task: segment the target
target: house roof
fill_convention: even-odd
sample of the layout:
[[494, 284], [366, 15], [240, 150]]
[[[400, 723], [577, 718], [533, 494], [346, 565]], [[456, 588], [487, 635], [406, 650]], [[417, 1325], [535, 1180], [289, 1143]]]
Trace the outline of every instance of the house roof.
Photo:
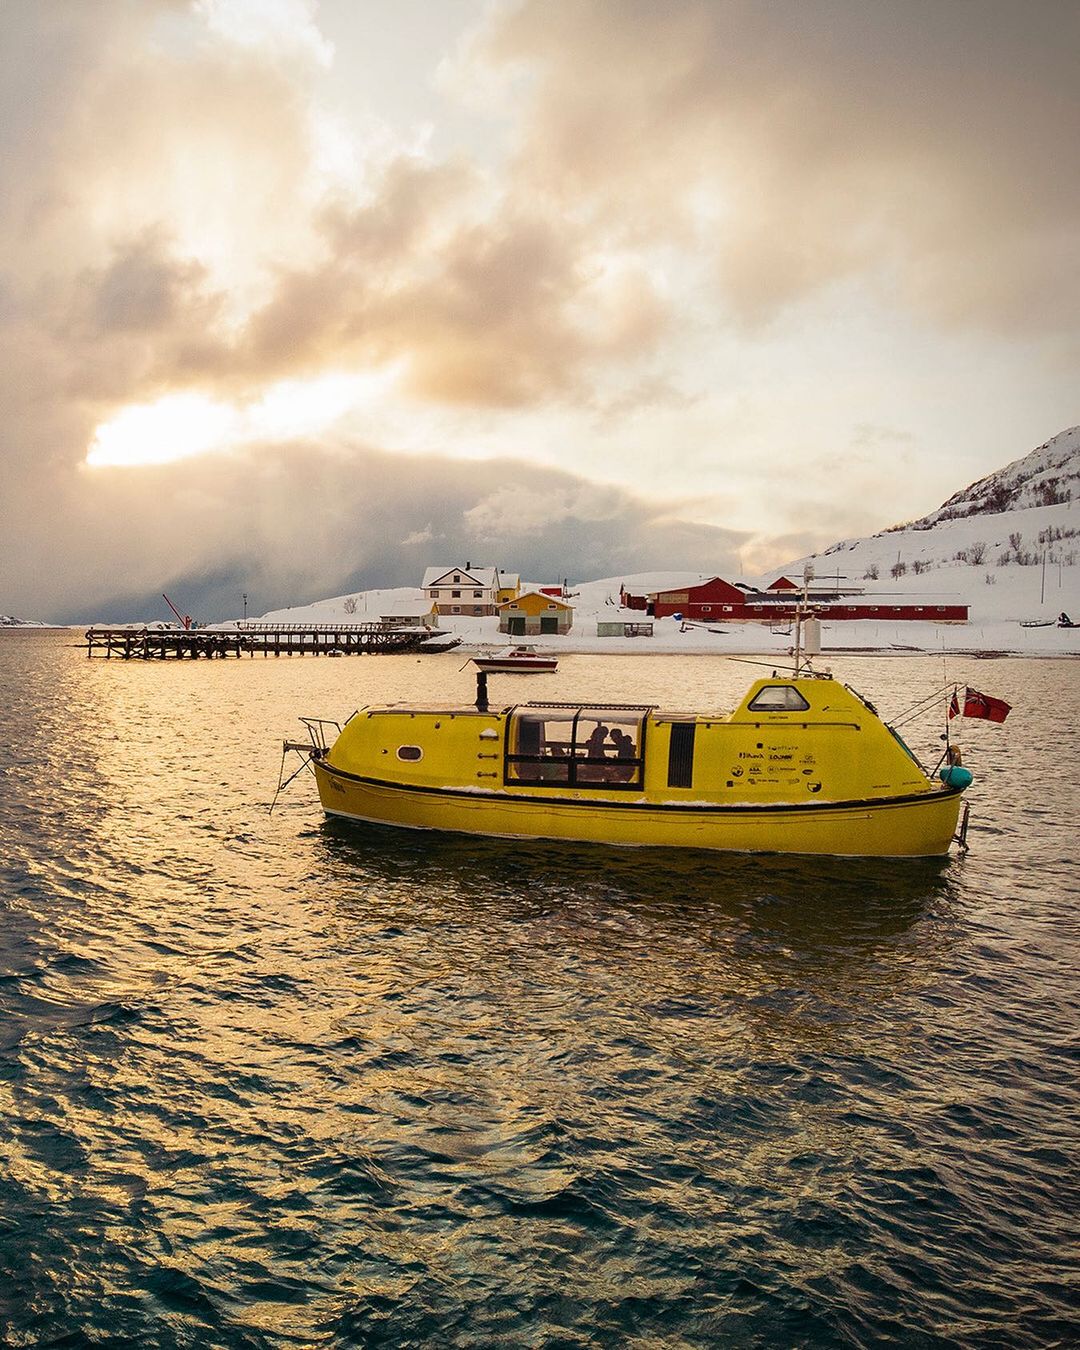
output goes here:
[[432, 610], [435, 602], [427, 596], [419, 596], [413, 600], [399, 600], [388, 602], [379, 607], [380, 618], [404, 617], [429, 614]]
[[515, 608], [537, 609], [553, 607], [564, 610], [572, 610], [573, 606], [558, 598], [543, 592], [533, 590], [524, 592], [513, 600], [502, 602], [498, 607], [500, 611], [506, 609]]
[[456, 584], [453, 579], [455, 574], [461, 577], [461, 584], [469, 584], [483, 588], [493, 588], [503, 585], [512, 585], [512, 581], [502, 579], [510, 575], [501, 573], [497, 567], [477, 567], [467, 568], [460, 566], [447, 567], [438, 566], [426, 568], [421, 586], [426, 589], [440, 584], [448, 586]]
[[781, 576], [772, 582], [767, 588], [769, 591], [780, 590], [799, 590], [798, 585], [785, 576]]
[[702, 600], [743, 600], [743, 593], [737, 588], [718, 576], [697, 583], [679, 587], [674, 587], [655, 593], [654, 600], [659, 603], [692, 603]]

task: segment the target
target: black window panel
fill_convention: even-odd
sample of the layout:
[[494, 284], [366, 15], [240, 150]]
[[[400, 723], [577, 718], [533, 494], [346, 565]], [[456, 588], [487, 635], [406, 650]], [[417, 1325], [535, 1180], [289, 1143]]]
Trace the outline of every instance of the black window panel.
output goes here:
[[689, 788], [693, 786], [693, 764], [696, 723], [674, 723], [671, 727], [669, 751], [668, 787]]
[[538, 756], [541, 751], [541, 738], [542, 726], [540, 722], [529, 719], [522, 719], [518, 725], [518, 736], [517, 751], [519, 755], [530, 756]]
[[559, 708], [549, 715], [538, 714], [529, 709], [514, 717], [507, 740], [507, 751], [504, 763], [504, 781], [509, 784], [527, 782], [558, 783], [587, 787], [612, 787], [640, 791], [643, 773], [644, 721], [636, 707], [628, 717], [626, 709]]

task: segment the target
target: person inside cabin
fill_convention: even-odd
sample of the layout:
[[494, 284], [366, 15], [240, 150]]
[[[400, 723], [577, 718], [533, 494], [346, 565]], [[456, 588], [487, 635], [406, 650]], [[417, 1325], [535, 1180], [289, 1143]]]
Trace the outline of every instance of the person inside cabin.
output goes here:
[[585, 743], [587, 757], [599, 759], [605, 757], [605, 746], [609, 730], [604, 724], [597, 724]]
[[632, 739], [620, 728], [616, 727], [611, 730], [610, 735], [611, 740], [616, 750], [616, 756], [621, 759], [632, 758], [634, 753], [634, 745]]
[[[610, 734], [611, 740], [615, 748], [616, 758], [620, 760], [632, 760], [635, 756], [635, 744], [633, 738], [620, 728], [613, 728]], [[632, 767], [628, 765], [622, 765], [614, 768], [612, 774], [612, 781], [629, 781], [633, 773]]]

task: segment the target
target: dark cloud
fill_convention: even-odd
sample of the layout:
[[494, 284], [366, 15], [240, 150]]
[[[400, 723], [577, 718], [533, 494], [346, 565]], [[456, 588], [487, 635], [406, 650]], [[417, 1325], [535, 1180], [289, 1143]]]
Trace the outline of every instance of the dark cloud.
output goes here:
[[668, 324], [665, 304], [642, 268], [627, 268], [613, 284], [601, 274], [596, 240], [535, 199], [526, 204], [508, 194], [488, 204], [472, 172], [402, 160], [390, 164], [370, 206], [330, 211], [323, 217], [324, 259], [280, 275], [273, 298], [255, 315], [233, 354], [244, 369], [262, 377], [301, 366], [315, 368], [329, 361], [406, 362], [408, 388], [418, 397], [450, 404], [496, 407], [528, 406], [563, 397], [585, 400], [590, 376], [610, 364], [648, 356]]
[[194, 262], [176, 259], [163, 247], [155, 232], [150, 232], [117, 252], [111, 262], [95, 276], [84, 277], [80, 289], [87, 302], [87, 321], [92, 335], [100, 339], [115, 333], [158, 333], [171, 327], [190, 303], [189, 297], [205, 285], [205, 268]]
[[714, 256], [718, 282], [736, 314], [758, 321], [836, 278], [868, 271], [926, 313], [958, 323], [1040, 330], [1051, 324], [1075, 333], [1080, 274], [1067, 260], [1080, 254], [1080, 105], [1075, 96], [1075, 59], [1080, 46], [1080, 7], [1071, 0], [827, 0], [769, 5], [743, 0], [528, 0], [497, 13], [480, 51], [487, 62], [529, 72], [517, 91], [526, 108], [517, 172], [536, 189], [635, 237], [667, 239], [697, 227], [699, 245]]
[[[210, 619], [237, 615], [245, 590], [253, 612], [379, 586], [418, 585], [426, 566], [440, 559], [482, 557], [535, 578], [570, 576], [577, 579], [655, 569], [737, 569], [736, 553], [745, 536], [738, 532], [666, 518], [644, 499], [617, 489], [598, 489], [571, 474], [531, 468], [510, 460], [459, 464], [435, 456], [403, 458], [356, 446], [259, 447], [246, 455], [127, 471], [96, 471], [89, 500], [64, 508], [71, 526], [81, 530], [84, 564], [76, 583], [59, 589], [51, 572], [20, 578], [25, 603], [63, 620], [145, 618], [158, 612], [163, 589], [194, 615]], [[539, 514], [524, 522], [514, 510], [524, 502], [556, 504], [551, 519]], [[415, 529], [422, 512], [425, 529]]]

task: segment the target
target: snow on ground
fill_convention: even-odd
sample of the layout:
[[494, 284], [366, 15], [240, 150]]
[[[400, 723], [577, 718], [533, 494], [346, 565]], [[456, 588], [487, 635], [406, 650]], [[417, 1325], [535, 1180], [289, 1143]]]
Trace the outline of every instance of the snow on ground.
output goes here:
[[430, 606], [430, 601], [425, 601], [419, 587], [400, 587], [355, 593], [319, 601], [309, 605], [271, 611], [260, 617], [259, 621], [290, 623], [328, 623], [341, 622], [355, 624], [378, 622], [381, 616], [397, 612], [410, 602], [415, 602], [417, 614], [426, 611]]
[[[951, 561], [917, 575], [909, 571], [895, 581], [880, 564], [896, 562], [897, 533], [876, 552], [857, 552], [863, 542], [843, 554], [839, 584], [854, 586], [866, 601], [928, 603], [967, 602], [972, 616], [968, 624], [866, 621], [822, 623], [824, 651], [1002, 651], [1036, 654], [1080, 655], [1080, 629], [1021, 627], [1020, 619], [1055, 619], [1063, 609], [1080, 622], [1080, 565], [1042, 565], [977, 566]], [[655, 620], [653, 638], [598, 638], [597, 622], [623, 619], [632, 622], [648, 621], [644, 613], [619, 608], [620, 584], [634, 594], [696, 583], [709, 574], [667, 571], [589, 581], [573, 587], [574, 625], [568, 634], [519, 639], [553, 652], [664, 653], [785, 653], [792, 643], [787, 624], [735, 623], [685, 626], [671, 617]], [[423, 601], [419, 588], [398, 588], [331, 598], [311, 605], [269, 612], [264, 621], [298, 623], [371, 622], [409, 600]], [[460, 639], [465, 648], [508, 645], [509, 639], [499, 633], [497, 617], [441, 616], [438, 629]], [[816, 562], [817, 585], [835, 580], [837, 554]], [[876, 560], [885, 578], [875, 581], [862, 577], [869, 560]], [[777, 570], [801, 580], [802, 562], [797, 567]], [[754, 580], [766, 586], [775, 575]]]
[[[904, 621], [822, 622], [824, 651], [995, 651], [1045, 655], [1080, 655], [1080, 631], [1053, 625], [1063, 611], [1080, 624], [1080, 428], [1071, 428], [1022, 458], [954, 495], [938, 510], [916, 522], [861, 539], [842, 541], [819, 555], [798, 559], [757, 579], [726, 575], [724, 580], [765, 587], [782, 574], [799, 584], [810, 566], [816, 588], [832, 587], [863, 603], [968, 604], [970, 621], [962, 625]], [[603, 620], [647, 621], [647, 614], [619, 608], [620, 585], [635, 594], [686, 587], [716, 574], [681, 572], [640, 573], [579, 583], [573, 587], [574, 622], [570, 633], [526, 639], [536, 647], [558, 652], [661, 653], [777, 653], [787, 651], [792, 640], [786, 624], [732, 622], [687, 626], [672, 618], [654, 620], [653, 638], [599, 638], [596, 625]], [[419, 588], [406, 587], [341, 596], [264, 615], [266, 621], [303, 623], [372, 622], [415, 601], [419, 611], [428, 608]], [[461, 639], [464, 648], [508, 644], [495, 617], [440, 616], [440, 629]], [[1048, 625], [1025, 628], [1023, 621]]]

